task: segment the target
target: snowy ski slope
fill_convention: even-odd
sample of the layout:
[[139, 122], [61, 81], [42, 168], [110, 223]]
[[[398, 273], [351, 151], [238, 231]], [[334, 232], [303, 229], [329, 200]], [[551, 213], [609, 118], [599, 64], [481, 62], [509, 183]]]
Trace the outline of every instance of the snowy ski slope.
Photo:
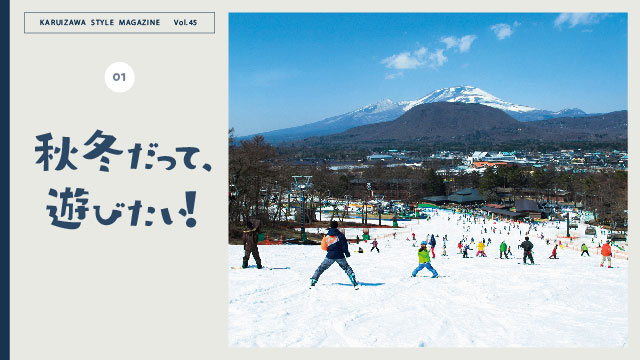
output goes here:
[[[558, 260], [548, 259], [553, 245], [547, 245], [538, 235], [553, 239], [567, 231], [553, 226], [541, 227], [530, 233], [537, 266], [522, 265], [522, 250], [516, 249], [529, 225], [524, 225], [521, 236], [518, 229], [508, 234], [480, 234], [482, 226], [504, 226], [508, 223], [463, 224], [458, 215], [441, 211], [431, 219], [402, 222], [399, 229], [372, 229], [371, 238], [378, 238], [381, 253], [369, 252], [370, 244], [349, 244], [352, 251], [362, 246], [366, 253], [353, 253], [348, 260], [361, 284], [360, 290], [354, 291], [347, 277], [336, 263], [322, 275], [316, 289], [308, 289], [309, 279], [326, 254], [317, 246], [285, 245], [259, 247], [264, 266], [283, 269], [229, 269], [228, 341], [231, 347], [624, 347], [628, 342], [627, 260], [613, 259], [613, 269], [599, 267], [601, 256], [591, 249], [591, 257], [580, 257], [580, 252], [558, 248]], [[431, 262], [442, 277], [433, 280], [426, 268], [414, 279], [409, 276], [418, 263], [417, 249], [409, 239], [412, 231], [420, 241], [433, 232], [438, 234], [435, 259]], [[486, 258], [474, 257], [478, 247], [474, 244], [470, 259], [463, 259], [456, 246], [463, 235], [479, 239], [491, 237], [493, 243], [485, 248]], [[243, 254], [242, 246], [229, 246], [229, 266], [240, 266]], [[505, 239], [515, 257], [509, 260], [499, 259], [499, 242]], [[443, 234], [448, 234], [447, 257], [441, 256]], [[359, 229], [347, 229], [347, 238], [354, 238]], [[574, 241], [585, 242], [591, 236]], [[471, 226], [469, 233], [462, 227]], [[397, 232], [395, 241], [392, 232]]]

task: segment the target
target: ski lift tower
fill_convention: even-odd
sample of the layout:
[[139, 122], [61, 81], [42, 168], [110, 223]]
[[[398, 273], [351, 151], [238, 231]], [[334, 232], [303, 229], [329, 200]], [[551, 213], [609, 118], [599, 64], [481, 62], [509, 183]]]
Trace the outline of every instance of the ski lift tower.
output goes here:
[[381, 220], [382, 206], [382, 202], [384, 198], [384, 195], [375, 195], [377, 208], [379, 221], [379, 226], [381, 226]]
[[313, 184], [309, 181], [313, 176], [292, 176], [294, 180], [296, 187], [300, 190], [301, 212], [301, 241], [304, 242], [307, 240], [305, 229], [306, 216], [305, 207], [305, 196], [304, 191], [311, 188]]

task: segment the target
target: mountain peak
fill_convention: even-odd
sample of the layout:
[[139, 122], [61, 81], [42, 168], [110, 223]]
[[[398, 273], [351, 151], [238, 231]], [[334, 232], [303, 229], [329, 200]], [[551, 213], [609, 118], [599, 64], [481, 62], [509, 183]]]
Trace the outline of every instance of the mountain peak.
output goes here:
[[403, 110], [407, 111], [413, 107], [421, 104], [437, 102], [448, 102], [477, 103], [502, 110], [516, 112], [525, 112], [539, 110], [535, 108], [526, 106], [518, 105], [504, 101], [481, 89], [470, 85], [462, 85], [453, 87], [438, 89], [415, 101], [411, 101], [404, 105]]

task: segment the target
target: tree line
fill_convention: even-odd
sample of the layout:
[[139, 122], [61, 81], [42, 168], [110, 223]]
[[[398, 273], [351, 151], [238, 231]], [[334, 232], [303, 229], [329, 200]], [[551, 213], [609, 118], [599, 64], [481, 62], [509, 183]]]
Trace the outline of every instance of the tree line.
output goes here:
[[[295, 189], [292, 176], [297, 175], [312, 176], [313, 187], [306, 192], [307, 205], [311, 212], [329, 197], [343, 199], [347, 196], [357, 199], [371, 198], [366, 184], [370, 183], [375, 194], [385, 195], [385, 199], [392, 199], [416, 202], [427, 196], [447, 195], [464, 188], [478, 188], [489, 202], [500, 202], [499, 192], [509, 188], [513, 200], [527, 196], [540, 201], [553, 201], [557, 193], [564, 193], [565, 202], [581, 203], [584, 209], [596, 212], [598, 223], [623, 227], [627, 219], [627, 171], [601, 171], [594, 173], [576, 173], [562, 170], [550, 165], [543, 168], [535, 167], [503, 166], [487, 169], [481, 174], [477, 172], [466, 173], [436, 172], [443, 164], [439, 162], [424, 163], [422, 167], [397, 166], [390, 168], [379, 162], [363, 169], [330, 170], [326, 163], [309, 166], [292, 166], [288, 158], [279, 153], [280, 149], [265, 142], [263, 137], [259, 136], [236, 143], [231, 130], [229, 136], [229, 223], [240, 226], [250, 217], [258, 217], [267, 222], [283, 221], [282, 210], [293, 204], [298, 207], [300, 194], [290, 190]], [[276, 207], [277, 211], [267, 211], [270, 204]]]

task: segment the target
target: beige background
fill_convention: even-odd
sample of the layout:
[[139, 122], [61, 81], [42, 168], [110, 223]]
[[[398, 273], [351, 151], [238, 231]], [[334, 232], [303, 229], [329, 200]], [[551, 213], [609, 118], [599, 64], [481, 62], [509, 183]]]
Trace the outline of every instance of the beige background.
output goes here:
[[[331, 1], [309, 4], [297, 1], [243, 1], [241, 5], [228, 1], [181, 1], [169, 5], [153, 1], [111, 1], [98, 6], [84, 1], [30, 1], [11, 2], [11, 350], [13, 359], [156, 359], [277, 358], [366, 356], [372, 358], [420, 356], [502, 358], [512, 357], [535, 358], [542, 356], [630, 357], [637, 345], [635, 327], [637, 299], [637, 266], [630, 265], [630, 347], [624, 351], [526, 350], [369, 350], [356, 354], [356, 350], [248, 350], [227, 348], [227, 188], [228, 48], [227, 11], [360, 11], [414, 12], [455, 11], [630, 11], [629, 111], [633, 120], [636, 76], [634, 68], [637, 11], [623, 1], [564, 3], [546, 1], [524, 8], [510, 1], [443, 3], [403, 2], [383, 3]], [[24, 35], [23, 11], [216, 11], [216, 35], [80, 35]], [[159, 153], [180, 146], [197, 146], [202, 150], [198, 159], [207, 159], [213, 166], [213, 172], [183, 170], [182, 165], [169, 172], [160, 169], [129, 171], [127, 154], [111, 157], [110, 173], [98, 172], [99, 161], [85, 161], [76, 155], [78, 170], [46, 173], [36, 164], [36, 135], [51, 131], [56, 142], [68, 135], [82, 155], [87, 149], [82, 145], [97, 128], [116, 136], [119, 148], [125, 150], [140, 141], [145, 149], [149, 142], [159, 142]], [[70, 231], [53, 228], [44, 206], [55, 203], [47, 195], [49, 187], [60, 189], [66, 186], [88, 188], [90, 201], [108, 208], [120, 200], [129, 204], [136, 199], [160, 207], [183, 208], [185, 190], [198, 190], [194, 216], [199, 222], [194, 229], [185, 227], [184, 218], [174, 216], [175, 225], [165, 226], [157, 216], [153, 227], [129, 227], [127, 214], [114, 225], [106, 227], [98, 225], [91, 213], [79, 230]], [[136, 83], [128, 93], [116, 94], [106, 88], [103, 78], [106, 67], [116, 61], [125, 61], [135, 70]], [[637, 213], [637, 190], [631, 185], [630, 213]], [[635, 143], [630, 141], [631, 165], [635, 170]], [[630, 119], [630, 136], [638, 133]], [[635, 221], [631, 221], [631, 238], [636, 231]], [[630, 185], [636, 179], [632, 171]]]

